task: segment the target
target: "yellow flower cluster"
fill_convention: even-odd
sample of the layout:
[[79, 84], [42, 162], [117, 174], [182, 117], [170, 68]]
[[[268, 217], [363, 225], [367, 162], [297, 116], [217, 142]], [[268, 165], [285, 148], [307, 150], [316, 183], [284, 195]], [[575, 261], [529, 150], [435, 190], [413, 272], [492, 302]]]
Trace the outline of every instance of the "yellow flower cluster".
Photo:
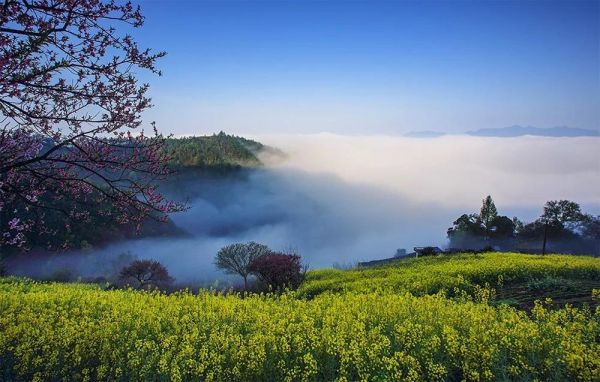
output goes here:
[[19, 279], [0, 279], [0, 380], [11, 380], [210, 381], [359, 381], [490, 381], [494, 380], [595, 381], [600, 380], [600, 310], [565, 308], [551, 311], [539, 304], [528, 314], [506, 306], [497, 307], [466, 300], [453, 300], [441, 295], [415, 296], [407, 292], [390, 293], [347, 292], [342, 294], [322, 293], [312, 299], [303, 299], [292, 293], [280, 295], [224, 295], [206, 292], [195, 295], [187, 293], [166, 294], [119, 290], [105, 291], [96, 286], [76, 284], [45, 284]]
[[441, 291], [451, 292], [457, 289], [474, 294], [477, 285], [488, 284], [493, 287], [499, 287], [506, 284], [548, 277], [561, 277], [569, 279], [583, 279], [600, 281], [600, 259], [586, 256], [554, 255], [528, 255], [516, 253], [486, 253], [479, 254], [441, 255], [437, 256], [407, 259], [379, 267], [349, 270], [323, 269], [310, 272], [306, 282], [299, 291], [302, 296], [310, 297], [326, 291], [350, 291], [363, 292], [386, 291], [401, 292], [408, 291], [416, 295], [432, 294]]

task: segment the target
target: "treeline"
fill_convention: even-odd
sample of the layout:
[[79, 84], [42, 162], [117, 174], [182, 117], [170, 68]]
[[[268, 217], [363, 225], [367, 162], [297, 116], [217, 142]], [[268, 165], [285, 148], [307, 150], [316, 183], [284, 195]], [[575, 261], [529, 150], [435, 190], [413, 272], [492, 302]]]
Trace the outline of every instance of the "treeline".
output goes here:
[[177, 138], [170, 138], [166, 140], [164, 149], [170, 158], [169, 162], [174, 168], [189, 167], [201, 167], [205, 168], [222, 167], [256, 167], [262, 165], [256, 154], [266, 147], [259, 142], [232, 135], [228, 135], [223, 132], [209, 136], [204, 136]]
[[450, 241], [449, 245], [451, 249], [464, 250], [479, 250], [486, 248], [534, 253], [547, 253], [551, 252], [564, 253], [600, 255], [600, 216], [596, 216], [582, 212], [579, 204], [568, 200], [548, 201], [543, 208], [543, 212], [539, 218], [529, 223], [524, 223], [516, 217], [511, 218], [499, 214], [491, 196], [487, 196], [483, 201], [482, 206], [479, 213], [464, 214], [453, 222], [453, 226], [448, 229], [447, 234]]

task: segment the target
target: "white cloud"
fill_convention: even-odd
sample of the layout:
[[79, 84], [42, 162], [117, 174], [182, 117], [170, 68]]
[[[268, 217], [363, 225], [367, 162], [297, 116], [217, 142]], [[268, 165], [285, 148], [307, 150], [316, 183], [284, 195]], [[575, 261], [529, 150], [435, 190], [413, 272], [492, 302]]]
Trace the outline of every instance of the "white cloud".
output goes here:
[[543, 137], [487, 138], [464, 136], [448, 136], [432, 139], [424, 139], [384, 136], [345, 136], [330, 134], [302, 135], [259, 136], [260, 141], [280, 148], [290, 155], [287, 160], [274, 166], [300, 169], [315, 173], [332, 173], [349, 182], [370, 184], [401, 194], [417, 202], [433, 202], [452, 207], [476, 206], [484, 195], [492, 194], [499, 205], [526, 207], [536, 205], [541, 207], [546, 200], [566, 198], [585, 204], [600, 204], [600, 138], [551, 138]]

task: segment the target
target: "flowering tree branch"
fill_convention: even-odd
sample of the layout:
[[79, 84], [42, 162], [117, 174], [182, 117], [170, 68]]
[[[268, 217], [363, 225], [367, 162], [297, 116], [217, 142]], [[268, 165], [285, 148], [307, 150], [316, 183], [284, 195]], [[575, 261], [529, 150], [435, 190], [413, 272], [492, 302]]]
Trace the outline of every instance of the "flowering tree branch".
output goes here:
[[41, 229], [48, 210], [58, 212], [73, 220], [89, 220], [88, 206], [92, 204], [104, 206], [99, 212], [120, 223], [138, 225], [146, 218], [166, 219], [168, 213], [182, 210], [182, 206], [165, 199], [157, 190], [157, 183], [169, 174], [168, 159], [163, 150], [164, 137], [153, 126], [153, 135], [147, 136], [141, 128], [141, 114], [152, 105], [147, 95], [148, 85], [139, 83], [137, 76], [141, 69], [160, 75], [155, 63], [165, 53], [141, 49], [130, 35], [117, 33], [116, 25], [127, 29], [140, 27], [144, 20], [138, 7], [113, 0], [7, 0], [0, 3], [0, 245], [22, 245], [33, 228]]

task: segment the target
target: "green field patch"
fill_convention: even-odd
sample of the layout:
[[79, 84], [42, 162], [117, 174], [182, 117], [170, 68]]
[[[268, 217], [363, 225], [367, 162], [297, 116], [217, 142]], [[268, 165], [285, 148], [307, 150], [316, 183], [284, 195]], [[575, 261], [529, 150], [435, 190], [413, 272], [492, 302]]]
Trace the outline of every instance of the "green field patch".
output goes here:
[[598, 287], [600, 280], [600, 259], [586, 256], [554, 255], [530, 255], [514, 253], [486, 253], [476, 254], [439, 255], [415, 259], [405, 259], [381, 266], [346, 270], [316, 270], [309, 273], [306, 282], [300, 289], [299, 294], [306, 297], [312, 297], [327, 291], [338, 292], [342, 291], [365, 292], [379, 291], [400, 293], [407, 292], [417, 295], [435, 294], [442, 291], [449, 296], [465, 293], [472, 294], [476, 291], [476, 287], [488, 286], [497, 290], [504, 288], [505, 297], [510, 298], [511, 284], [519, 288], [529, 286], [531, 295], [547, 296], [542, 291], [551, 293], [555, 289], [559, 297], [568, 293], [564, 288], [570, 288], [574, 294], [583, 293], [591, 298], [591, 290]]

